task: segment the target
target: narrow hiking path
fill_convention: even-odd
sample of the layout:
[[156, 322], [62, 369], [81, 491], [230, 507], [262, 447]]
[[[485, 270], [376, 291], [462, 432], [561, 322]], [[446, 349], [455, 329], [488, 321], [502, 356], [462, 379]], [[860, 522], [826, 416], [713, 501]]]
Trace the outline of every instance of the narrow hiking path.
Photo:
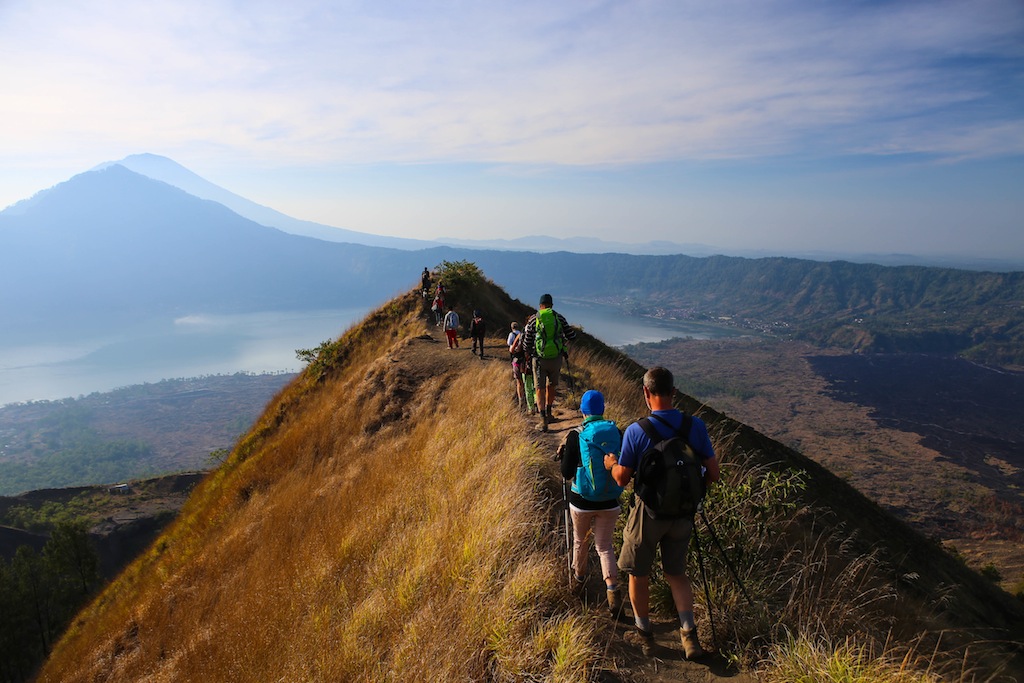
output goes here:
[[[567, 600], [576, 604], [595, 620], [602, 654], [602, 669], [595, 673], [595, 680], [611, 683], [665, 683], [672, 681], [710, 683], [729, 680], [735, 683], [754, 683], [757, 678], [732, 670], [723, 658], [712, 654], [701, 661], [690, 662], [683, 658], [676, 619], [652, 615], [652, 624], [657, 648], [653, 656], [645, 657], [637, 646], [626, 643], [623, 636], [633, 628], [632, 612], [629, 606], [626, 576], [619, 578], [625, 606], [618, 621], [609, 614], [596, 551], [591, 546], [590, 574], [584, 595], [571, 595], [568, 569], [564, 563]], [[486, 337], [483, 359], [472, 353], [472, 340], [459, 338], [459, 348], [448, 349], [445, 333], [434, 324], [428, 309], [424, 312], [426, 334], [414, 339], [390, 359], [407, 367], [410, 379], [429, 377], [438, 373], [457, 372], [459, 368], [481, 363], [493, 364], [496, 371], [507, 376], [509, 402], [516, 402], [510, 362], [504, 337]], [[553, 412], [555, 417], [547, 432], [540, 431], [540, 417], [521, 413], [525, 432], [542, 452], [552, 456], [543, 460], [542, 473], [549, 482], [551, 501], [549, 516], [560, 547], [566, 547], [560, 470], [553, 454], [566, 433], [578, 425], [582, 417], [578, 411], [579, 394], [589, 387], [575, 387], [571, 391], [563, 368], [563, 376], [559, 386]], [[702, 620], [701, 627], [702, 641], [707, 649], [713, 649], [710, 629]]]

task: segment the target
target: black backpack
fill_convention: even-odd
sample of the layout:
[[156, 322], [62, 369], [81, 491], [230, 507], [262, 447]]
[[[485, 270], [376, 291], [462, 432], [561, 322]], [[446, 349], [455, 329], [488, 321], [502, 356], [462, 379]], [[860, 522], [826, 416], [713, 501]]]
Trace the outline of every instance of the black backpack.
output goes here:
[[[692, 416], [684, 415], [682, 425], [676, 433], [667, 438], [660, 436], [649, 418], [642, 418], [639, 423], [653, 445], [641, 455], [636, 473], [635, 491], [655, 519], [673, 519], [692, 518], [696, 513], [706, 491], [701, 460], [689, 444], [687, 436], [692, 426]], [[668, 424], [656, 416], [651, 416], [663, 423]]]

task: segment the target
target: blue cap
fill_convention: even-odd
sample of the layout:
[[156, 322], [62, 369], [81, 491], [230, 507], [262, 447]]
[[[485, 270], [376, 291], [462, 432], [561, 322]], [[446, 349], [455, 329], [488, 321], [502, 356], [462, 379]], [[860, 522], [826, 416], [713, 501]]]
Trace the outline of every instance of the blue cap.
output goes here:
[[589, 390], [581, 397], [580, 408], [581, 412], [586, 415], [604, 415], [604, 398], [601, 392], [594, 390]]

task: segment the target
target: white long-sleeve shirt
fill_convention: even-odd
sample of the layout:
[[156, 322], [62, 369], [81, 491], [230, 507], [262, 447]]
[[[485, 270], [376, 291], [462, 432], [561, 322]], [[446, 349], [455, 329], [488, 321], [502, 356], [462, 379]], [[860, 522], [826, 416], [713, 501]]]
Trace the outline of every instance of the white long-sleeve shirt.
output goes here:
[[444, 320], [444, 329], [448, 330], [451, 329], [458, 329], [460, 322], [458, 314], [453, 310], [451, 310], [446, 313]]

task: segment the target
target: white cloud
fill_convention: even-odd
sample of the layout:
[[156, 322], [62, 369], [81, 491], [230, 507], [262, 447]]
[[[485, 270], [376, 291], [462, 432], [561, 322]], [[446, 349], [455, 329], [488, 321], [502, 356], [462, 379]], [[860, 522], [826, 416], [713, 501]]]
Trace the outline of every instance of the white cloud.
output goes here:
[[[999, 92], [997, 65], [986, 67], [987, 58], [1021, 60], [1024, 10], [1012, 0], [971, 3], [885, 3], [875, 6], [787, 2], [657, 3], [653, 2], [481, 3], [242, 3], [201, 1], [165, 2], [12, 3], [0, 29], [5, 68], [0, 77], [4, 98], [0, 144], [10, 155], [78, 149], [107, 159], [111, 148], [166, 151], [214, 145], [216, 153], [280, 164], [398, 162], [465, 162], [556, 164], [619, 164], [673, 159], [730, 158], [783, 154], [833, 155], [888, 150], [980, 156], [1005, 153], [1005, 144], [976, 130], [998, 129], [1020, 140], [1021, 102]], [[950, 112], [972, 101], [987, 104], [966, 121]]]
[[[991, 224], [989, 244], [1017, 244], [1007, 226], [1021, 203], [1003, 196], [1002, 210], [955, 185], [916, 197], [898, 212], [877, 201], [878, 184], [840, 177], [845, 159], [967, 167], [1024, 153], [1024, 6], [1017, 0], [822, 3], [799, 0], [488, 2], [278, 2], [230, 0], [69, 0], [61, 4], [0, 0], [0, 208], [98, 163], [143, 151], [169, 156], [227, 188], [296, 216], [367, 231], [415, 237], [548, 234], [593, 234], [765, 246], [791, 239], [808, 247], [829, 231], [860, 246], [864, 223], [875, 225], [877, 238], [904, 236], [908, 225], [947, 225], [944, 244], [971, 243]], [[928, 187], [931, 175], [910, 181]]]

